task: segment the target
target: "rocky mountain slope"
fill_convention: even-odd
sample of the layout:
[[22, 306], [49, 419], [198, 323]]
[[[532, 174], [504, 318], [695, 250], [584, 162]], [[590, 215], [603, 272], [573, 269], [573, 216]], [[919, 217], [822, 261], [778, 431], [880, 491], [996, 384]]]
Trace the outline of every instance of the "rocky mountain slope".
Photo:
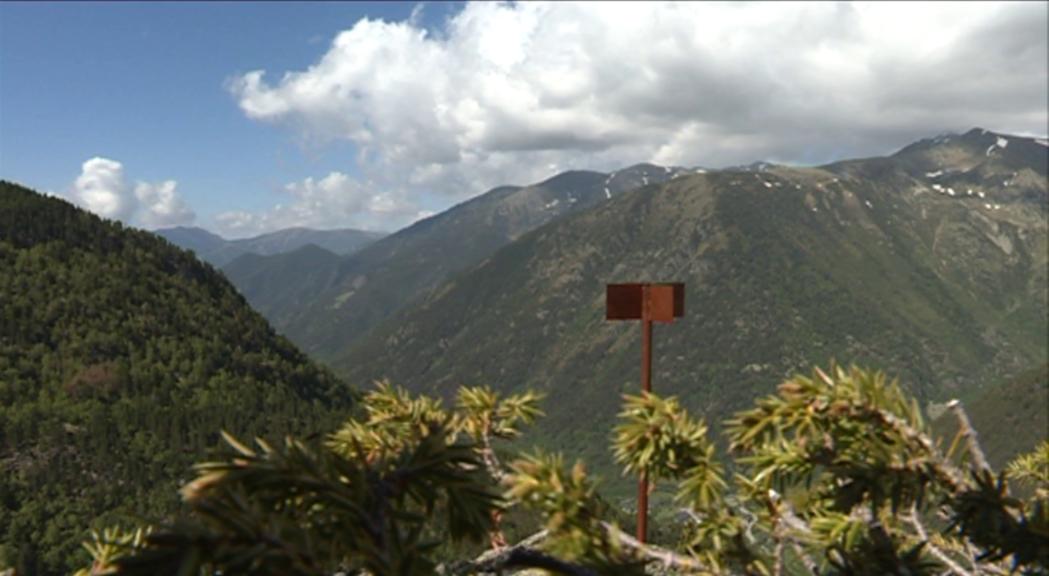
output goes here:
[[833, 358], [880, 367], [897, 376], [924, 401], [956, 396], [977, 397], [984, 388], [1045, 360], [1047, 353], [1047, 149], [1044, 142], [976, 130], [919, 142], [889, 157], [847, 161], [816, 168], [769, 166], [696, 174], [642, 187], [529, 232], [397, 313], [334, 360], [336, 369], [358, 384], [384, 377], [413, 389], [446, 392], [461, 384], [486, 384], [505, 391], [534, 387], [549, 394], [541, 439], [546, 445], [594, 451], [588, 457], [608, 462], [604, 447], [622, 393], [638, 390], [639, 325], [604, 321], [604, 284], [614, 281], [681, 281], [687, 284], [686, 317], [673, 324], [655, 326], [655, 390], [681, 396], [687, 406], [717, 419], [769, 391], [787, 374]]

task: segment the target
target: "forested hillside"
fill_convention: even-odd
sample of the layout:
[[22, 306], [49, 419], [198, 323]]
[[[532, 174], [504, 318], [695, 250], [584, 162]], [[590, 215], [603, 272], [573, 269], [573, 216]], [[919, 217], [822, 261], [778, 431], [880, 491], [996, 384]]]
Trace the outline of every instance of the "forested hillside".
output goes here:
[[89, 526], [136, 518], [161, 518], [177, 508], [177, 486], [185, 479], [192, 461], [216, 443], [219, 430], [227, 429], [249, 437], [281, 438], [286, 433], [314, 431], [343, 418], [353, 398], [348, 388], [277, 335], [216, 270], [154, 235], [103, 220], [64, 201], [41, 195], [10, 182], [0, 182], [0, 563], [16, 567], [20, 574], [59, 574], [87, 557], [79, 544]]
[[688, 407], [713, 417], [740, 408], [800, 367], [836, 358], [879, 366], [902, 379], [920, 401], [976, 398], [996, 384], [1047, 359], [1047, 147], [1036, 140], [975, 131], [919, 142], [890, 157], [842, 162], [818, 168], [770, 166], [695, 174], [628, 192], [584, 212], [562, 218], [523, 236], [373, 330], [333, 364], [354, 383], [386, 377], [413, 390], [444, 393], [458, 385], [491, 385], [506, 393], [534, 387], [558, 398], [549, 403], [547, 425], [536, 433], [549, 446], [584, 449], [591, 463], [609, 465], [610, 458], [601, 447], [621, 393], [637, 390], [641, 331], [636, 323], [604, 320], [604, 285], [611, 282], [681, 281], [687, 284], [686, 316], [671, 325], [655, 326], [655, 390], [679, 396]]
[[311, 306], [321, 295], [325, 287], [329, 286], [337, 279], [340, 256], [315, 245], [308, 245], [287, 253], [268, 256], [245, 254], [223, 266], [222, 271], [235, 285], [238, 291], [275, 326], [285, 325], [302, 310]]

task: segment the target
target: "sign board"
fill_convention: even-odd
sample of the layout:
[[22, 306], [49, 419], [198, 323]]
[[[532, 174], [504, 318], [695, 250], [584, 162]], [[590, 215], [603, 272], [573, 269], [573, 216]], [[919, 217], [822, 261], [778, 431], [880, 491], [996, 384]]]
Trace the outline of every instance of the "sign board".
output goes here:
[[628, 284], [607, 284], [606, 289], [606, 320], [622, 320], [641, 319], [643, 310], [642, 298], [643, 294], [643, 284], [637, 283]]
[[658, 322], [669, 322], [684, 315], [684, 283], [663, 283], [655, 284], [627, 283], [625, 284], [609, 284], [606, 288], [606, 319], [613, 320], [645, 319]]

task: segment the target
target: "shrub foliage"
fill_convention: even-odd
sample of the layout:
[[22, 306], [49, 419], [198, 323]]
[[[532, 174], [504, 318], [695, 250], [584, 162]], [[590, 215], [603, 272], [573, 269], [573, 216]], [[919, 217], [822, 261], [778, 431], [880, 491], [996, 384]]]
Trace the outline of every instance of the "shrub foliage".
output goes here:
[[[227, 449], [216, 460], [196, 465], [197, 477], [181, 491], [190, 513], [167, 525], [99, 532], [85, 545], [95, 559], [81, 574], [393, 574], [402, 575], [510, 573], [529, 568], [559, 574], [835, 574], [884, 575], [1049, 573], [1049, 442], [997, 473], [989, 468], [960, 404], [953, 405], [961, 430], [951, 446], [934, 442], [915, 402], [880, 372], [834, 366], [788, 379], [771, 395], [725, 422], [729, 454], [718, 454], [705, 423], [693, 419], [675, 399], [650, 394], [626, 397], [611, 446], [625, 473], [646, 473], [656, 484], [675, 483], [680, 541], [669, 546], [639, 543], [616, 525], [581, 461], [569, 464], [561, 454], [522, 453], [504, 466], [493, 442], [515, 438], [540, 415], [537, 394], [501, 397], [488, 388], [463, 388], [451, 410], [434, 398], [415, 397], [384, 382], [364, 398], [360, 412], [320, 444], [289, 439], [279, 447], [258, 440], [252, 448], [227, 435]], [[497, 537], [502, 516], [519, 507], [542, 516], [542, 530], [508, 546]], [[494, 544], [477, 558], [454, 561], [438, 558], [450, 543], [487, 540]], [[1015, 493], [1010, 482], [1024, 483]]]

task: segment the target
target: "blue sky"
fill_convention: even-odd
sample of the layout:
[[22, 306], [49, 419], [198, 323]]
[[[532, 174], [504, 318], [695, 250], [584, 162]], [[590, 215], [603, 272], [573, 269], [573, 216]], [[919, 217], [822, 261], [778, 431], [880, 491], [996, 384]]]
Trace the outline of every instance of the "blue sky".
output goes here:
[[[302, 146], [285, 133], [245, 118], [224, 83], [233, 75], [263, 66], [287, 71], [306, 67], [324, 52], [334, 35], [363, 18], [402, 20], [410, 17], [415, 3], [136, 3], [4, 3], [0, 4], [0, 176], [41, 189], [62, 192], [72, 184], [85, 160], [95, 156], [119, 159], [130, 177], [148, 181], [177, 179], [179, 191], [198, 212], [261, 209], [273, 203], [274, 191], [288, 182], [337, 169], [352, 171], [353, 144], [335, 143], [320, 147]], [[423, 11], [427, 26], [440, 21], [454, 6], [446, 5]]]
[[916, 138], [978, 125], [997, 131], [1046, 134], [1046, 3], [897, 5], [665, 4], [240, 3], [16, 3], [0, 2], [0, 177], [68, 197], [100, 213], [146, 227], [193, 223], [236, 237], [293, 225], [394, 229], [502, 183], [531, 183], [565, 168], [613, 169], [637, 162], [714, 166], [761, 160], [816, 164], [848, 156], [887, 153]]

